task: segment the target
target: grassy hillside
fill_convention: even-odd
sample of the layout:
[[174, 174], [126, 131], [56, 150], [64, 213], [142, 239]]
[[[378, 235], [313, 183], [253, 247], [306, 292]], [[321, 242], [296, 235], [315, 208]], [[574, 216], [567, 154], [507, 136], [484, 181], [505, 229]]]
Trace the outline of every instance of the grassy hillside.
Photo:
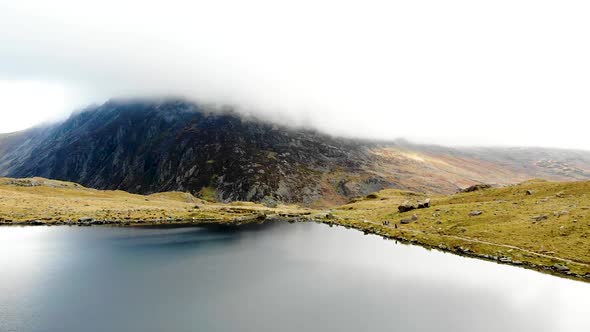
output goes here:
[[62, 224], [88, 218], [92, 219], [135, 224], [148, 222], [155, 223], [164, 223], [193, 221], [197, 222], [202, 221], [231, 222], [238, 218], [257, 217], [261, 214], [289, 214], [296, 210], [300, 213], [307, 213], [307, 210], [286, 206], [280, 206], [274, 209], [248, 202], [236, 202], [229, 204], [215, 204], [196, 198], [192, 194], [177, 192], [168, 192], [149, 195], [140, 195], [130, 194], [123, 191], [104, 191], [86, 188], [77, 184], [40, 178], [20, 179], [0, 178], [0, 223], [18, 224], [29, 221], [37, 221], [48, 224]]
[[[568, 268], [574, 273], [583, 274], [590, 273], [590, 182], [576, 182], [562, 183], [533, 180], [517, 185], [494, 189], [489, 189], [446, 196], [432, 196], [431, 208], [419, 209], [401, 213], [396, 208], [405, 201], [416, 202], [425, 199], [426, 195], [396, 190], [385, 190], [355, 202], [341, 206], [332, 213], [338, 224], [349, 225], [376, 233], [423, 244], [429, 246], [495, 260], [502, 260], [508, 263], [541, 265], [556, 270]], [[408, 220], [407, 225], [400, 222], [404, 219]]]
[[[259, 222], [267, 218], [280, 216], [291, 221], [316, 221], [328, 224], [355, 228], [365, 232], [441, 250], [534, 269], [588, 281], [590, 274], [590, 182], [550, 182], [535, 180], [512, 186], [482, 190], [445, 196], [390, 189], [375, 193], [330, 210], [315, 210], [293, 206], [279, 205], [276, 209], [249, 202], [236, 202], [228, 204], [212, 203], [182, 192], [168, 192], [144, 196], [118, 191], [102, 191], [86, 188], [77, 184], [40, 178], [24, 179], [0, 178], [0, 224], [16, 225], [21, 224], [88, 224], [84, 220], [105, 221], [117, 225], [164, 224], [179, 224], [209, 222], [232, 223]], [[430, 207], [401, 212], [397, 208], [405, 203], [416, 206], [430, 198]]]

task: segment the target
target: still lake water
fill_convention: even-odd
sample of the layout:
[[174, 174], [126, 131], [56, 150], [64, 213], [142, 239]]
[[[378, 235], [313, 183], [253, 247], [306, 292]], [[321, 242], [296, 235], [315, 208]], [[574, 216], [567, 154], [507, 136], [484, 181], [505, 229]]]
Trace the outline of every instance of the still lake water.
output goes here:
[[0, 331], [359, 331], [590, 331], [590, 284], [562, 279], [523, 269], [470, 259], [388, 241], [352, 230], [311, 223], [289, 224], [283, 222], [237, 228], [163, 228], [53, 227], [0, 227]]

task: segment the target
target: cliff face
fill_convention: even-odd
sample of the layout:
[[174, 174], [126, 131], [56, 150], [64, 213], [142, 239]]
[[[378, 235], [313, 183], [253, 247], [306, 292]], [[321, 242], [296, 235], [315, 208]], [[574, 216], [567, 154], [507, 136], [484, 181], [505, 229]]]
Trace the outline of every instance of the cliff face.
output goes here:
[[227, 201], [244, 200], [252, 201], [275, 200], [313, 205], [339, 203], [353, 197], [390, 187], [432, 192], [447, 193], [477, 182], [512, 183], [535, 177], [563, 180], [590, 179], [590, 153], [561, 150], [457, 149], [396, 143], [381, 143], [335, 138], [310, 130], [288, 128], [244, 117], [232, 112], [211, 111], [201, 106], [183, 101], [112, 101], [77, 113], [61, 124], [0, 136], [0, 176], [23, 177], [38, 176], [75, 182], [98, 189], [120, 189], [137, 193], [149, 193], [174, 190], [187, 191], [205, 198]]
[[[346, 173], [363, 173], [362, 166], [369, 157], [365, 148], [356, 142], [332, 138], [312, 131], [290, 129], [250, 119], [245, 119], [233, 113], [209, 112], [193, 104], [177, 101], [169, 102], [111, 102], [82, 111], [61, 124], [48, 128], [29, 130], [10, 140], [6, 137], [1, 159], [2, 175], [21, 177], [37, 176], [74, 181], [90, 187], [102, 189], [121, 189], [139, 193], [148, 193], [170, 190], [180, 190], [212, 196], [224, 201], [239, 200], [261, 200], [268, 196], [287, 202], [313, 203], [323, 197], [322, 178], [325, 173], [342, 170]], [[368, 179], [369, 183], [383, 183], [379, 186], [369, 185], [370, 189], [380, 189], [389, 184], [380, 179]], [[343, 196], [362, 194], [367, 191], [360, 188]]]

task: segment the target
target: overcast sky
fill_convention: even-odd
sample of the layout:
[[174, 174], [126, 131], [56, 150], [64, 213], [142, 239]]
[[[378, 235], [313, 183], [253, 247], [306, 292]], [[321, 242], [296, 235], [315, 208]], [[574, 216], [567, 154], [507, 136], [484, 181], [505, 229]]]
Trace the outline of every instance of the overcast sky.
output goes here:
[[0, 133], [19, 130], [40, 122], [62, 117], [78, 107], [115, 97], [176, 95], [202, 101], [236, 105], [247, 111], [264, 115], [281, 122], [312, 126], [336, 135], [390, 139], [402, 137], [421, 142], [458, 145], [531, 145], [590, 149], [590, 140], [587, 135], [590, 106], [590, 1], [501, 0], [330, 1], [227, 0], [205, 1], [53, 1], [0, 0]]

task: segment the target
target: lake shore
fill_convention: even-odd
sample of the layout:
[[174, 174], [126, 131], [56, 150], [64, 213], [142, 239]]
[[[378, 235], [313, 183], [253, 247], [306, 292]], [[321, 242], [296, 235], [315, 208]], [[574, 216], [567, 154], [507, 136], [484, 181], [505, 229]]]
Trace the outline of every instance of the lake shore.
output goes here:
[[208, 201], [183, 192], [173, 192], [139, 195], [118, 191], [97, 190], [83, 187], [77, 184], [40, 178], [28, 179], [0, 179], [0, 226], [18, 225], [27, 226], [54, 226], [175, 227], [195, 226], [208, 224], [227, 225], [239, 225], [280, 220], [291, 222], [316, 222], [356, 229], [365, 233], [441, 251], [534, 270], [588, 282], [590, 277], [590, 199], [585, 195], [590, 189], [590, 182], [565, 183], [540, 181], [529, 181], [519, 185], [502, 188], [491, 188], [444, 196], [390, 189], [380, 191], [338, 206], [319, 208], [305, 207], [293, 204], [263, 204], [251, 202], [222, 202]]
[[[275, 214], [266, 214], [262, 213], [231, 219], [217, 219], [213, 218], [191, 219], [172, 218], [163, 220], [103, 220], [91, 218], [61, 221], [51, 220], [34, 220], [15, 222], [0, 221], [0, 226], [27, 227], [43, 226], [50, 227], [65, 226], [88, 227], [94, 226], [127, 227], [148, 227], [169, 228], [215, 226], [222, 226], [235, 227], [252, 224], [261, 224], [271, 222], [286, 222], [290, 223], [303, 222], [311, 222], [357, 230], [367, 235], [374, 235], [405, 244], [420, 246], [429, 250], [434, 250], [496, 263], [529, 269], [544, 273], [575, 280], [590, 283], [590, 273], [583, 274], [575, 273], [559, 263], [564, 261], [554, 257], [549, 258], [542, 254], [540, 257], [551, 260], [548, 263], [538, 259], [524, 260], [513, 260], [512, 257], [491, 255], [483, 251], [479, 252], [456, 244], [456, 241], [445, 241], [444, 237], [435, 238], [430, 234], [420, 234], [410, 229], [398, 228], [393, 228], [387, 225], [380, 225], [373, 223], [337, 219], [330, 213], [313, 214], [307, 213]], [[489, 243], [488, 246], [493, 247], [502, 245]], [[575, 262], [567, 261], [569, 265], [578, 264]], [[432, 244], [439, 241], [438, 245]], [[418, 235], [429, 235], [422, 237]]]

